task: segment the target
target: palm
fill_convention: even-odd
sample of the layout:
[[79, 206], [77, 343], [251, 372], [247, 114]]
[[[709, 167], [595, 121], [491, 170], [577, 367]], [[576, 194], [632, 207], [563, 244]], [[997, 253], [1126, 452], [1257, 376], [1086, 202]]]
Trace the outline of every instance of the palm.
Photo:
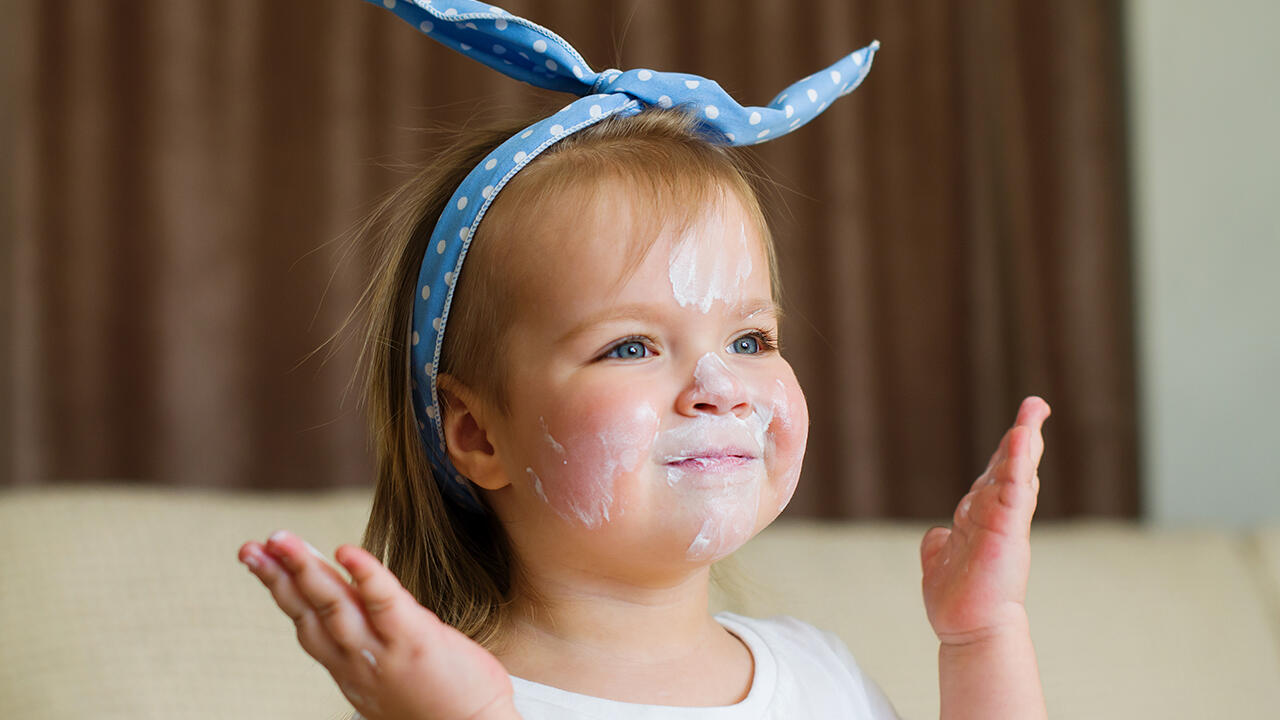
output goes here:
[[1030, 566], [1029, 530], [1038, 491], [1036, 469], [1044, 448], [1040, 428], [1050, 409], [1040, 398], [1028, 398], [1022, 405], [1016, 423], [1005, 436], [983, 475], [978, 478], [956, 509], [952, 528], [933, 528], [925, 535], [921, 548], [923, 576], [922, 587], [927, 614], [934, 631], [943, 642], [965, 642], [997, 628], [1022, 612]]
[[403, 666], [403, 676], [392, 684], [406, 694], [404, 709], [434, 708], [437, 714], [432, 717], [465, 718], [477, 717], [488, 707], [511, 698], [513, 690], [509, 675], [498, 659], [486, 649], [461, 632], [438, 619], [423, 607], [420, 617], [424, 637], [411, 654], [420, 661]]

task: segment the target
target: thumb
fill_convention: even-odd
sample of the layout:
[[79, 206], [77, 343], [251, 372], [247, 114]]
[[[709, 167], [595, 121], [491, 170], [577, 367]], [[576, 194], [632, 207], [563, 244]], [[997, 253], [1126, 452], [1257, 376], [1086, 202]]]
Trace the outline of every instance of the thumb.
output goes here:
[[951, 533], [951, 529], [941, 526], [936, 526], [927, 531], [922, 540], [920, 551], [922, 569], [927, 566], [932, 559], [942, 548], [945, 544]]

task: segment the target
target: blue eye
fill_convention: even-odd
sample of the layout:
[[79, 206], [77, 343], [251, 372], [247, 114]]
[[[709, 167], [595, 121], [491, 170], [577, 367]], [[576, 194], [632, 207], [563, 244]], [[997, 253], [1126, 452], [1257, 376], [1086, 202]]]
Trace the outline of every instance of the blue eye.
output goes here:
[[605, 357], [609, 358], [626, 359], [641, 359], [649, 356], [649, 351], [647, 346], [643, 342], [636, 340], [627, 340], [616, 345], [606, 353]]
[[758, 339], [753, 335], [746, 335], [735, 340], [731, 347], [733, 352], [743, 354], [757, 354], [760, 350], [760, 344]]
[[777, 349], [776, 341], [771, 332], [764, 330], [756, 330], [746, 333], [738, 338], [727, 348], [730, 352], [738, 354], [760, 354], [772, 351]]

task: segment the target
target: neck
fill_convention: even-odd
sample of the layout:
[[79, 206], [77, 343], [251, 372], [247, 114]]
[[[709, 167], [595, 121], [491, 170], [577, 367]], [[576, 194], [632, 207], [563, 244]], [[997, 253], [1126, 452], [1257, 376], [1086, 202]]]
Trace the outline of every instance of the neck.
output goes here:
[[604, 663], [637, 667], [662, 666], [703, 653], [709, 647], [725, 641], [726, 633], [711, 616], [708, 609], [709, 567], [691, 569], [686, 575], [661, 582], [639, 582], [577, 573], [569, 569], [529, 568], [525, 580], [525, 589], [512, 606], [511, 622], [503, 633], [497, 653], [512, 674], [530, 679], [549, 663]]

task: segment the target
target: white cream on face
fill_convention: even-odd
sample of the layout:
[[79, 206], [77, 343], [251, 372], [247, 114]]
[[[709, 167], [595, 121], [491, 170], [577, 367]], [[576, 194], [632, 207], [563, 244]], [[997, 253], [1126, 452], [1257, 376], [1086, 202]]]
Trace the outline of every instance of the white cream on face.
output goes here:
[[712, 303], [718, 300], [728, 303], [741, 299], [752, 270], [750, 246], [744, 224], [740, 223], [737, 240], [729, 244], [730, 251], [726, 252], [725, 243], [720, 240], [725, 231], [718, 214], [712, 212], [701, 225], [690, 229], [679, 243], [674, 243], [668, 267], [673, 296], [681, 307], [694, 305], [704, 314], [709, 313]]
[[534, 483], [535, 492], [561, 517], [589, 528], [598, 528], [615, 517], [622, 511], [615, 496], [615, 486], [619, 478], [638, 469], [642, 460], [648, 457], [658, 423], [657, 411], [648, 404], [640, 404], [628, 409], [617, 409], [605, 422], [585, 423], [576, 431], [564, 435], [562, 442], [553, 437], [544, 418], [540, 418], [548, 451], [542, 454], [541, 473], [531, 466], [525, 469]]
[[[752, 536], [758, 520], [760, 505], [767, 486], [769, 465], [773, 460], [775, 444], [769, 430], [777, 410], [777, 396], [758, 397], [761, 393], [750, 390], [717, 353], [707, 353], [700, 358], [694, 370], [694, 390], [717, 407], [717, 412], [702, 412], [660, 434], [655, 443], [655, 462], [666, 468], [667, 483], [677, 494], [680, 508], [700, 525], [686, 552], [686, 559], [693, 561], [713, 561], [730, 553]], [[750, 412], [744, 415], [739, 408], [741, 402], [750, 405]]]

